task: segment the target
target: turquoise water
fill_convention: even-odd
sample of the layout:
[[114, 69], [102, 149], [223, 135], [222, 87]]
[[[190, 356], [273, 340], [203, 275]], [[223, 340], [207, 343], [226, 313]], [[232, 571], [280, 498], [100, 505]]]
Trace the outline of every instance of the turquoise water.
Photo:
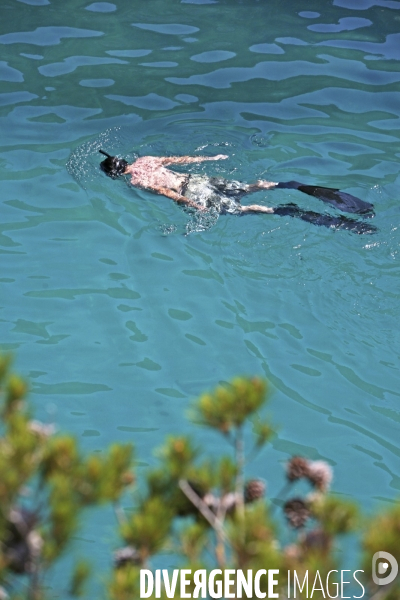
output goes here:
[[[272, 498], [283, 482], [283, 461], [294, 452], [327, 460], [334, 466], [334, 491], [359, 500], [366, 510], [392, 502], [400, 490], [398, 361], [399, 357], [399, 162], [400, 2], [393, 0], [347, 0], [298, 2], [214, 0], [159, 0], [110, 3], [50, 0], [4, 0], [0, 39], [1, 215], [0, 321], [2, 346], [15, 352], [17, 369], [30, 377], [33, 401], [39, 418], [76, 434], [86, 450], [101, 450], [112, 441], [134, 441], [142, 468], [155, 462], [152, 450], [170, 432], [192, 431], [184, 413], [191, 398], [239, 373], [265, 375], [274, 387], [270, 411], [280, 431], [272, 446], [248, 470], [267, 479]], [[299, 220], [275, 216], [221, 217], [214, 224], [195, 219], [168, 200], [105, 178], [98, 170], [98, 147], [130, 157], [147, 154], [229, 154], [229, 161], [192, 166], [187, 170], [252, 181], [261, 176], [276, 181], [296, 180], [344, 189], [376, 205], [375, 236], [319, 228]], [[90, 555], [98, 569], [110, 567], [110, 546], [115, 548], [113, 515], [107, 511], [87, 522], [74, 551]], [[251, 201], [272, 205], [293, 201], [307, 209], [327, 212], [327, 206], [297, 191], [281, 190], [252, 196]], [[212, 451], [225, 449], [219, 438], [201, 430], [196, 436]]]

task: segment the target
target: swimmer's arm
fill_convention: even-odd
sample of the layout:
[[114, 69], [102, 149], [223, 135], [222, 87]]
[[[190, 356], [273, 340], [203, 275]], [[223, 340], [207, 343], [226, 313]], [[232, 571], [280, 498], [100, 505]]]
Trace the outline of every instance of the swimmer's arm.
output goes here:
[[176, 202], [195, 208], [198, 210], [205, 211], [206, 209], [200, 206], [193, 201], [186, 197], [168, 188], [164, 187], [155, 187], [151, 190], [157, 193], [168, 197], [172, 199]]
[[161, 161], [163, 165], [176, 164], [184, 164], [197, 163], [201, 162], [225, 159], [230, 158], [226, 155], [221, 154], [214, 156], [199, 156], [165, 157], [161, 157]]

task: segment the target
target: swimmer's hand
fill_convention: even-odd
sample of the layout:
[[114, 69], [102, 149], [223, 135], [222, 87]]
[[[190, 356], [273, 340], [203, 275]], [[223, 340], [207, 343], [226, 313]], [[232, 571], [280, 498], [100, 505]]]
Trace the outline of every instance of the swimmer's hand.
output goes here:
[[152, 188], [153, 191], [161, 195], [163, 195], [172, 199], [176, 202], [196, 209], [203, 212], [207, 211], [207, 209], [203, 207], [198, 205], [197, 203], [182, 195], [169, 188], [164, 187], [156, 187]]
[[218, 155], [212, 158], [215, 160], [220, 160], [227, 159], [230, 157], [227, 155], [219, 154], [221, 155]]

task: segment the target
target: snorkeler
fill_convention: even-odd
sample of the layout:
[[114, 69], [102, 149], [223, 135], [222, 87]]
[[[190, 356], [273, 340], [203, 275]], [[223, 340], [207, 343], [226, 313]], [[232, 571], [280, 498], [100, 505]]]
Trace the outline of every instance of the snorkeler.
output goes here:
[[226, 155], [209, 156], [158, 157], [148, 156], [142, 157], [129, 164], [126, 160], [111, 156], [103, 150], [98, 151], [107, 157], [99, 166], [105, 174], [114, 179], [124, 175], [130, 176], [132, 185], [170, 198], [180, 204], [202, 211], [213, 209], [220, 214], [230, 214], [239, 215], [259, 213], [276, 214], [282, 216], [292, 216], [317, 225], [351, 230], [357, 233], [370, 233], [377, 231], [375, 227], [364, 222], [351, 219], [343, 215], [336, 217], [311, 211], [304, 211], [292, 203], [273, 208], [256, 204], [248, 205], [241, 205], [241, 198], [248, 194], [265, 190], [278, 189], [294, 189], [315, 197], [345, 212], [368, 216], [373, 216], [373, 205], [349, 194], [336, 189], [305, 185], [294, 181], [286, 182], [274, 182], [259, 180], [249, 185], [239, 181], [197, 174], [186, 174], [174, 171], [167, 167], [171, 165], [182, 165], [207, 161], [227, 159]]

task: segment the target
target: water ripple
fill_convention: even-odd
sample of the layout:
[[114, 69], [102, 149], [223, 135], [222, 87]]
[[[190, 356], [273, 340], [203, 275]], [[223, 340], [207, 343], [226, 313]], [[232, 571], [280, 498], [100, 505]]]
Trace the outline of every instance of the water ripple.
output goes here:
[[[398, 2], [387, 0], [338, 0], [323, 7], [270, 1], [154, 0], [133, 10], [128, 0], [115, 3], [71, 0], [64, 8], [44, 0], [23, 0], [9, 10], [1, 33], [0, 168], [2, 191], [0, 226], [0, 322], [3, 347], [16, 350], [16, 370], [30, 373], [38, 418], [48, 419], [47, 406], [61, 430], [70, 430], [79, 437], [85, 450], [100, 450], [113, 441], [133, 439], [143, 466], [154, 461], [151, 450], [166, 433], [192, 431], [184, 415], [189, 399], [240, 372], [268, 376], [273, 392], [270, 406], [281, 433], [270, 450], [268, 466], [263, 456], [253, 469], [272, 480], [291, 451], [335, 461], [335, 490], [367, 503], [379, 496], [391, 501], [399, 487], [398, 452], [399, 263], [400, 237], [398, 202], [400, 183], [398, 171], [400, 126]], [[106, 177], [99, 169], [100, 148], [131, 161], [142, 155], [229, 155], [229, 160], [180, 167], [180, 171], [252, 182], [261, 178], [338, 187], [375, 204], [376, 235], [359, 236], [276, 215], [224, 216], [187, 212], [168, 199]], [[242, 200], [272, 206], [293, 203], [306, 210], [338, 216], [336, 209], [296, 190], [279, 189], [255, 194]], [[109, 555], [108, 546], [94, 555], [96, 565]], [[222, 449], [217, 441], [211, 441], [217, 455]]]
[[62, 26], [63, 27], [52, 27], [39, 27], [32, 31], [11, 33], [0, 35], [0, 44], [5, 44], [5, 45], [18, 43], [42, 46], [50, 46], [60, 44], [62, 39], [67, 38], [87, 38], [101, 36], [105, 34], [99, 31]]

